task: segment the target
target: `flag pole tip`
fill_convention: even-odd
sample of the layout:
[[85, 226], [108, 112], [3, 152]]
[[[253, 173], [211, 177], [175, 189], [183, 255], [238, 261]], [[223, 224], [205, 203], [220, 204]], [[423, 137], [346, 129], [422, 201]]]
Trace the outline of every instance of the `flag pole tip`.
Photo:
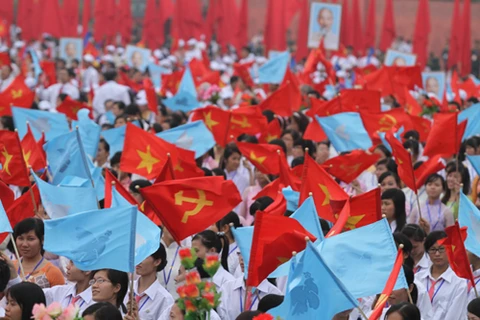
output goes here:
[[386, 218], [386, 215], [384, 214], [382, 214], [382, 218]]
[[310, 197], [314, 195], [313, 194], [312, 192], [309, 192], [309, 195]]
[[136, 190], [139, 190], [140, 188], [139, 184], [138, 186], [137, 184], [135, 187]]
[[171, 156], [170, 152], [168, 152], [167, 155], [169, 158]]
[[306, 242], [309, 242], [310, 240], [308, 236], [306, 236], [305, 239]]
[[111, 181], [111, 184], [114, 185], [117, 183], [115, 181]]
[[399, 248], [402, 249], [404, 248], [404, 245], [403, 244], [399, 244]]
[[292, 254], [293, 257], [297, 255], [297, 252], [295, 251], [293, 251]]
[[276, 150], [278, 155], [280, 155], [281, 151], [278, 149]]
[[305, 149], [306, 154], [307, 152], [308, 154], [309, 149], [307, 146]]
[[381, 186], [380, 182], [377, 186], [377, 187], [381, 187]]
[[231, 227], [234, 227], [234, 223], [232, 222], [233, 223], [229, 223], [230, 228]]

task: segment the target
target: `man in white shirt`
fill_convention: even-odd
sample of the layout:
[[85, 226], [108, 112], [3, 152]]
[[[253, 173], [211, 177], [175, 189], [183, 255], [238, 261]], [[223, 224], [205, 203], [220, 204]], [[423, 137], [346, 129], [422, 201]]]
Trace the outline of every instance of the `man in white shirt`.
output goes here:
[[99, 87], [95, 93], [95, 96], [93, 100], [93, 107], [95, 114], [95, 118], [105, 113], [105, 101], [110, 100], [117, 101], [121, 101], [128, 105], [132, 102], [129, 94], [128, 87], [121, 85], [116, 82], [117, 74], [115, 70], [107, 70], [104, 75], [106, 81], [103, 85]]
[[0, 92], [2, 92], [6, 90], [11, 84], [14, 81], [15, 77], [14, 73], [10, 65], [3, 65], [0, 70]]
[[82, 82], [82, 91], [85, 92], [90, 92], [90, 90], [96, 90], [99, 86], [99, 75], [97, 70], [93, 67], [94, 57], [90, 54], [86, 54], [83, 58], [85, 70], [83, 73]]
[[79, 92], [78, 88], [70, 83], [70, 77], [68, 72], [66, 68], [61, 68], [57, 72], [58, 83], [52, 85], [45, 89], [41, 94], [42, 100], [47, 100], [50, 104], [51, 108], [55, 108], [57, 105], [57, 100], [59, 95], [63, 93], [68, 95], [74, 100], [79, 100]]

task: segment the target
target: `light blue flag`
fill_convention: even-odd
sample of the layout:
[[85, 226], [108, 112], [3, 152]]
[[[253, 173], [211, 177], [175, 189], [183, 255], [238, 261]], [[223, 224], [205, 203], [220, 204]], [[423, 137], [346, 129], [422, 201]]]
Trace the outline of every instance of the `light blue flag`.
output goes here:
[[[286, 319], [306, 319], [331, 320], [338, 313], [358, 306], [358, 302], [335, 275], [312, 243], [309, 241], [303, 255], [299, 257], [289, 276], [284, 302], [271, 314], [280, 316]], [[280, 315], [276, 313], [282, 311]]]
[[87, 169], [86, 158], [84, 154], [82, 154], [82, 150], [77, 133], [74, 131], [59, 136], [47, 142], [44, 146], [44, 150], [46, 151], [47, 159], [53, 178], [53, 184], [56, 185], [60, 183], [66, 176], [75, 176], [86, 179], [91, 179], [90, 173]]
[[[391, 152], [392, 152], [392, 149], [390, 145], [386, 139], [386, 132], [377, 132], [377, 133], [381, 140], [383, 145]], [[401, 142], [402, 140], [401, 135], [404, 131], [404, 127], [403, 126], [399, 128], [393, 135], [397, 140]]]
[[285, 51], [273, 57], [260, 67], [258, 71], [259, 77], [259, 83], [263, 84], [264, 83], [280, 84], [283, 80], [290, 61], [290, 55], [289, 51]]
[[187, 67], [185, 71], [179, 84], [178, 91], [176, 92], [184, 92], [189, 93], [196, 98], [197, 94], [196, 87], [194, 81], [191, 71], [189, 67]]
[[29, 52], [31, 56], [34, 73], [35, 78], [38, 84], [38, 79], [41, 74], [43, 71], [40, 65], [39, 59], [34, 49], [31, 48], [27, 50]]
[[360, 114], [355, 112], [345, 112], [326, 117], [321, 117], [315, 116], [327, 136], [332, 143], [336, 151], [340, 153], [359, 149], [368, 150], [372, 145], [372, 141], [364, 127]]
[[292, 189], [290, 185], [286, 188], [282, 188], [282, 193], [287, 202], [287, 210], [290, 211], [294, 211], [298, 209], [298, 206], [300, 193]]
[[73, 261], [76, 267], [85, 271], [108, 268], [126, 272], [134, 272], [136, 221], [137, 209], [133, 206], [83, 212], [53, 220], [45, 220], [44, 250], [65, 257]]
[[90, 170], [90, 174], [92, 179], [93, 180], [96, 194], [98, 200], [100, 200], [104, 199], [105, 195], [105, 180], [102, 174], [102, 168], [100, 167], [96, 167], [93, 163], [88, 157], [87, 159], [87, 163]]
[[317, 242], [324, 240], [324, 236], [321, 227], [319, 219], [313, 198], [314, 197], [309, 196], [302, 204], [290, 217], [296, 220], [308, 231], [317, 238]]
[[465, 130], [462, 140], [463, 141], [473, 136], [480, 134], [480, 103], [477, 103], [462, 111], [458, 114], [457, 118], [457, 122], [460, 123], [467, 119], [467, 124]]
[[467, 158], [470, 163], [473, 167], [476, 172], [480, 175], [480, 155], [473, 155], [475, 156], [466, 155]]
[[61, 186], [70, 187], [87, 187], [91, 186], [91, 181], [87, 179], [82, 178], [75, 176], [67, 176], [57, 185]]
[[236, 243], [240, 251], [244, 261], [244, 278], [247, 279], [248, 275], [248, 269], [250, 254], [252, 243], [254, 227], [252, 226], [247, 226], [249, 227], [232, 228], [233, 235]]
[[460, 197], [459, 209], [458, 220], [461, 227], [467, 227], [467, 237], [464, 243], [467, 250], [480, 257], [480, 212], [478, 209], [466, 195], [461, 192]]
[[36, 140], [40, 139], [42, 132], [45, 132], [46, 141], [48, 141], [58, 136], [69, 132], [70, 130], [66, 116], [62, 113], [55, 113], [44, 111], [23, 108], [11, 107], [12, 111], [14, 123], [18, 131], [19, 137], [21, 139], [27, 134], [27, 122], [29, 122], [32, 132]]
[[174, 111], [182, 111], [187, 112], [195, 109], [201, 106], [199, 102], [198, 103], [197, 97], [186, 91], [178, 91], [176, 95], [170, 98], [165, 99], [162, 101], [164, 105]]
[[164, 68], [153, 63], [149, 63], [151, 64], [148, 64], [148, 70], [149, 74], [154, 86], [156, 89], [160, 89], [162, 84], [161, 79], [161, 75], [164, 74], [171, 72], [168, 69]]
[[5, 233], [5, 232], [9, 233], [13, 233], [13, 231], [5, 210], [1, 201], [0, 202], [0, 233]]
[[[138, 265], [152, 254], [157, 251], [160, 245], [161, 233], [159, 227], [155, 225], [152, 221], [141, 212], [137, 210], [135, 245], [135, 265]], [[112, 188], [112, 208], [131, 206], [131, 204], [114, 188]]]
[[37, 185], [44, 208], [51, 219], [55, 219], [67, 216], [73, 214], [86, 211], [94, 210], [98, 208], [97, 200], [95, 191], [91, 186], [87, 187], [55, 186], [48, 183], [37, 177], [33, 171], [31, 171]]
[[82, 109], [77, 112], [78, 121], [72, 121], [72, 129], [74, 130], [78, 126], [79, 131], [81, 140], [84, 147], [85, 153], [93, 159], [95, 158], [97, 151], [101, 132], [101, 128], [99, 125], [89, 118], [89, 109]]
[[110, 159], [112, 158], [115, 153], [120, 152], [123, 150], [124, 142], [125, 138], [126, 126], [121, 126], [121, 127], [109, 129], [101, 132], [101, 136], [106, 140], [109, 145], [110, 149], [110, 156], [109, 154]]
[[166, 141], [176, 145], [177, 147], [189, 150], [194, 151], [196, 158], [200, 157], [214, 147], [216, 143], [212, 134], [203, 121], [197, 121], [189, 123], [155, 134], [156, 136], [161, 138]]

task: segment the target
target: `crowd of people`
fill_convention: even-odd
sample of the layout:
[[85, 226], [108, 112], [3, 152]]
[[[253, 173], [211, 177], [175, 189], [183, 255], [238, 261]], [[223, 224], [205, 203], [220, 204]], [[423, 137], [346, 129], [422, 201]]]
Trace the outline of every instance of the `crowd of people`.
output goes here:
[[[266, 209], [276, 200], [268, 196], [256, 198], [257, 194], [278, 177], [264, 173], [236, 146], [236, 142], [258, 143], [266, 128], [258, 128], [257, 134], [241, 134], [225, 146], [220, 143], [195, 160], [205, 176], [220, 176], [233, 181], [242, 199], [241, 203], [208, 229], [177, 242], [160, 220], [161, 242], [157, 250], [136, 266], [133, 287], [127, 273], [113, 269], [80, 270], [72, 260], [45, 251], [43, 247], [45, 231], [43, 221], [50, 218], [40, 203], [34, 216], [14, 224], [13, 233], [3, 241], [0, 265], [0, 316], [10, 320], [31, 320], [37, 304], [51, 305], [57, 303], [64, 309], [73, 304], [84, 319], [184, 319], [185, 314], [177, 288], [185, 283], [185, 270], [180, 261], [179, 249], [192, 247], [201, 262], [212, 252], [220, 255], [221, 266], [211, 279], [220, 295], [220, 305], [210, 313], [211, 319], [233, 320], [253, 319], [280, 305], [288, 288], [286, 278], [265, 279], [256, 287], [251, 303], [247, 306], [244, 257], [231, 229], [255, 225], [255, 214]], [[0, 66], [0, 95], [8, 91], [19, 76], [35, 95], [30, 109], [58, 113], [57, 107], [70, 99], [92, 109], [92, 119], [106, 131], [135, 122], [146, 132], [161, 133], [191, 122], [192, 112], [176, 111], [166, 107], [162, 100], [175, 96], [181, 77], [171, 85], [169, 76], [190, 67], [201, 107], [213, 105], [225, 111], [257, 107], [282, 87], [277, 84], [259, 84], [259, 68], [270, 60], [261, 54], [262, 36], [257, 36], [238, 53], [233, 49], [222, 50], [214, 41], [206, 43], [204, 39], [177, 40], [171, 47], [153, 50], [149, 63], [163, 67], [162, 85], [156, 88], [156, 111], [151, 110], [145, 80], [154, 77], [149, 68], [144, 71], [128, 66], [124, 47], [109, 45], [103, 47], [87, 46], [82, 59], [66, 61], [58, 57], [58, 41], [49, 37], [28, 43], [18, 39], [10, 46], [4, 43], [3, 48], [10, 61]], [[403, 269], [409, 289], [392, 290], [380, 319], [439, 320], [480, 319], [480, 301], [473, 288], [480, 290], [480, 257], [469, 251], [468, 257], [476, 283], [457, 276], [451, 266], [443, 240], [447, 235], [445, 229], [454, 225], [459, 216], [459, 205], [462, 192], [480, 209], [479, 174], [466, 156], [480, 155], [480, 131], [464, 140], [456, 153], [441, 157], [445, 169], [429, 174], [417, 195], [403, 181], [391, 148], [383, 142], [374, 145], [367, 152], [378, 156], [376, 162], [349, 183], [335, 179], [349, 196], [357, 196], [377, 188], [381, 188], [381, 213], [389, 223], [396, 245], [403, 245], [404, 260]], [[306, 114], [316, 104], [331, 101], [350, 88], [356, 89], [355, 69], [371, 66], [374, 70], [381, 69], [383, 56], [372, 52], [357, 57], [349, 47], [335, 52], [324, 50], [325, 60], [318, 61], [303, 81], [308, 60], [296, 61], [292, 58], [288, 67], [300, 81], [297, 89], [301, 94], [301, 108], [288, 116], [279, 116], [272, 110], [262, 110], [266, 123], [278, 125], [279, 135], [268, 140], [268, 144], [276, 145], [282, 150], [291, 169], [303, 165], [306, 157], [312, 157], [319, 166], [340, 155], [329, 139], [315, 140], [305, 138], [306, 130], [316, 119]], [[139, 190], [156, 183], [135, 173], [120, 171], [122, 150], [113, 153], [107, 140], [101, 137], [93, 165], [114, 174], [140, 205], [145, 200]], [[430, 158], [423, 154], [426, 139], [415, 129], [409, 129], [400, 135], [402, 146], [410, 152], [413, 167], [418, 168]], [[378, 295], [359, 299], [359, 308], [338, 313], [333, 319], [358, 320], [370, 315], [382, 296]], [[480, 94], [470, 96], [461, 89], [447, 96], [456, 112], [474, 108]], [[406, 108], [393, 93], [377, 101], [383, 112]], [[54, 62], [54, 80], [44, 71], [37, 77], [31, 51], [42, 61]], [[422, 108], [429, 101], [443, 100], [418, 88], [409, 90]], [[14, 131], [16, 126], [11, 114], [0, 117], [0, 130]], [[391, 46], [399, 51], [411, 52], [411, 43], [400, 38]], [[29, 190], [10, 183], [9, 188], [17, 199]], [[323, 233], [327, 235], [335, 222], [319, 217]], [[207, 72], [216, 72], [218, 79], [211, 81], [203, 78]], [[248, 66], [249, 74], [239, 73], [238, 65]], [[4, 154], [0, 158], [4, 170], [8, 160]], [[429, 69], [438, 70], [438, 63], [433, 60]], [[5, 203], [8, 193], [0, 193], [0, 200]], [[202, 265], [200, 261], [198, 268], [203, 278]], [[285, 213], [288, 217], [295, 209], [289, 209]], [[196, 73], [199, 63], [203, 71]], [[392, 125], [390, 129], [401, 129]]]

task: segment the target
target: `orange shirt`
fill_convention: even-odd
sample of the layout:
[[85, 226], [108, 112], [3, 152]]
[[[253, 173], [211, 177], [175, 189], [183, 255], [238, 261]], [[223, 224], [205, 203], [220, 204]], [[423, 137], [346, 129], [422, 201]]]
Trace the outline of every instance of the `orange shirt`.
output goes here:
[[[42, 288], [49, 288], [57, 285], [61, 285], [65, 284], [65, 280], [63, 275], [59, 268], [58, 268], [50, 262], [47, 261], [43, 267], [36, 269], [33, 273], [29, 274], [26, 273], [25, 275], [27, 279], [25, 280], [27, 281], [35, 283]], [[14, 265], [18, 270], [18, 261], [14, 261]]]

